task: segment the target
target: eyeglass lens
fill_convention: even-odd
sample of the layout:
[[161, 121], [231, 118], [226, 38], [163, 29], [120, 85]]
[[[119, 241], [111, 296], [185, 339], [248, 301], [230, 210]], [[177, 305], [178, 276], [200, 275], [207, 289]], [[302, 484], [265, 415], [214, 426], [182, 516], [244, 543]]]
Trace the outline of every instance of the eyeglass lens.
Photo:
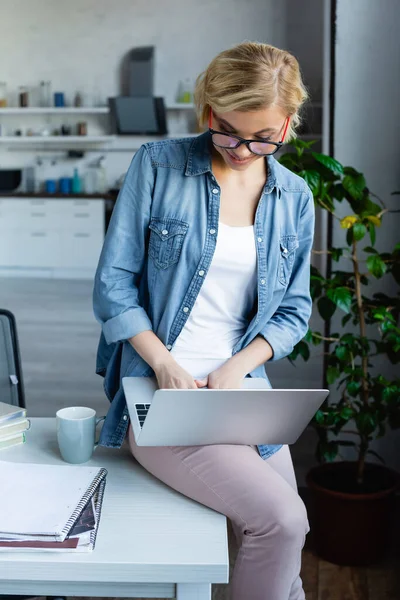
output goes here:
[[[249, 148], [253, 153], [262, 155], [269, 154], [276, 152], [277, 148], [275, 144], [267, 142], [257, 141], [253, 141], [249, 143]], [[212, 136], [213, 143], [218, 146], [224, 148], [228, 148], [232, 149], [237, 147], [239, 144], [239, 139], [226, 135], [215, 133]]]

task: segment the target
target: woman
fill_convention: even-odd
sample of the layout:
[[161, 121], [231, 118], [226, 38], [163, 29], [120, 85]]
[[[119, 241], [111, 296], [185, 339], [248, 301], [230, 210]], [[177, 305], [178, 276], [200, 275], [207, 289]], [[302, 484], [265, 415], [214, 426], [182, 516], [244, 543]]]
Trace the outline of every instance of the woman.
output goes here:
[[300, 576], [301, 552], [309, 528], [305, 507], [299, 496], [288, 446], [215, 445], [186, 447], [139, 447], [135, 443], [121, 386], [121, 376], [155, 376], [161, 388], [239, 388], [245, 376], [266, 377], [264, 362], [285, 357], [305, 334], [310, 313], [309, 274], [314, 221], [313, 197], [304, 180], [284, 168], [272, 156], [293, 134], [299, 122], [298, 112], [307, 95], [294, 56], [266, 44], [245, 42], [218, 55], [196, 82], [195, 101], [201, 125], [209, 124], [209, 130], [196, 138], [160, 141], [143, 145], [134, 157], [112, 215], [95, 280], [94, 297], [95, 315], [102, 325], [97, 371], [105, 376], [105, 388], [111, 404], [101, 435], [101, 445], [119, 448], [128, 432], [132, 454], [144, 468], [174, 489], [226, 515], [231, 520], [240, 548], [231, 583], [232, 600], [299, 600], [305, 598]]

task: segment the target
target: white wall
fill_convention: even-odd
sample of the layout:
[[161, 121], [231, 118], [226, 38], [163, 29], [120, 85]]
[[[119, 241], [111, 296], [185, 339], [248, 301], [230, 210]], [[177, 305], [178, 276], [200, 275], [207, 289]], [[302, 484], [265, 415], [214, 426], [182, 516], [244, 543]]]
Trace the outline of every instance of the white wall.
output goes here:
[[[387, 206], [399, 209], [399, 196], [390, 196], [391, 191], [400, 190], [400, 153], [398, 129], [400, 98], [400, 38], [398, 30], [400, 19], [400, 3], [396, 0], [389, 0], [379, 3], [374, 0], [338, 0], [337, 9], [335, 135], [335, 157], [344, 164], [353, 166], [364, 173], [369, 188], [383, 199]], [[391, 215], [385, 218], [382, 230], [377, 230], [377, 246], [378, 250], [391, 249], [399, 240], [400, 215]], [[400, 469], [400, 435], [393, 433], [373, 447], [382, 452], [390, 465]], [[373, 291], [384, 291], [395, 295], [398, 287], [390, 277], [365, 289], [364, 293], [369, 296]], [[390, 366], [386, 360], [374, 361], [376, 369], [393, 378], [399, 367]], [[341, 246], [345, 233], [335, 224], [334, 235], [334, 246]], [[343, 213], [352, 213], [343, 207]], [[393, 451], [397, 443], [397, 452]]]
[[184, 0], [71, 0], [65, 2], [50, 0], [0, 0], [0, 77], [9, 83], [10, 88], [23, 84], [35, 85], [41, 79], [52, 80], [54, 89], [65, 90], [70, 100], [77, 88], [91, 94], [96, 87], [103, 98], [119, 92], [118, 69], [122, 58], [131, 48], [144, 45], [156, 45], [155, 76], [155, 93], [173, 101], [179, 79], [187, 76], [193, 78], [202, 70], [217, 52], [246, 38], [263, 41], [279, 45], [284, 42], [285, 22], [285, 3], [271, 0], [251, 0], [247, 2], [232, 0], [205, 0], [201, 2]]
[[[100, 101], [104, 103], [107, 97], [119, 94], [119, 69], [124, 56], [131, 48], [146, 45], [155, 45], [154, 94], [164, 96], [167, 102], [175, 101], [179, 81], [187, 76], [193, 80], [219, 51], [247, 39], [261, 41], [284, 47], [286, 36], [286, 1], [250, 0], [244, 2], [237, 0], [202, 0], [104, 0], [69, 0], [65, 2], [50, 0], [0, 0], [0, 81], [6, 81], [14, 106], [17, 101], [16, 95], [19, 85], [38, 86], [41, 80], [51, 80], [53, 91], [65, 91], [67, 101], [71, 104], [77, 89], [83, 94], [89, 104]], [[107, 155], [107, 167], [111, 186], [128, 168], [132, 152]], [[32, 153], [4, 152], [0, 144], [0, 165], [16, 166], [32, 162]], [[57, 168], [44, 167], [37, 170], [39, 178], [70, 174], [75, 164], [70, 160]], [[178, 124], [173, 121], [169, 124], [171, 132], [187, 132], [185, 118]], [[88, 154], [86, 159], [77, 163], [83, 172], [85, 163], [99, 155]], [[47, 152], [40, 155], [48, 158], [61, 155]], [[0, 121], [5, 128], [11, 122], [3, 117]], [[17, 129], [15, 121], [11, 124]]]

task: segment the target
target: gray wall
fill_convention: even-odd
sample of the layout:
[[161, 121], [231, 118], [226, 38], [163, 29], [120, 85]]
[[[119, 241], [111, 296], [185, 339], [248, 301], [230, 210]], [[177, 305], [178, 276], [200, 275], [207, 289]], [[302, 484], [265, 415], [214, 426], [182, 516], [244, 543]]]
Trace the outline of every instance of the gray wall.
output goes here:
[[[344, 164], [353, 166], [364, 173], [369, 188], [383, 199], [388, 207], [399, 208], [399, 196], [390, 196], [391, 191], [400, 190], [400, 150], [398, 137], [398, 126], [400, 99], [400, 38], [399, 34], [400, 4], [397, 0], [387, 0], [380, 2], [373, 0], [337, 0], [336, 78], [335, 127], [335, 157]], [[379, 250], [390, 249], [399, 241], [400, 215], [387, 216], [381, 230], [377, 230], [377, 246]], [[389, 464], [400, 469], [400, 435], [395, 431], [374, 445], [375, 449], [383, 454]], [[367, 295], [379, 290], [394, 294], [397, 287], [392, 278], [378, 281], [363, 292]], [[375, 361], [376, 370], [394, 378], [397, 369], [385, 361]], [[344, 231], [335, 223], [334, 234], [334, 246], [340, 246], [344, 239]], [[352, 214], [344, 206], [342, 214]]]

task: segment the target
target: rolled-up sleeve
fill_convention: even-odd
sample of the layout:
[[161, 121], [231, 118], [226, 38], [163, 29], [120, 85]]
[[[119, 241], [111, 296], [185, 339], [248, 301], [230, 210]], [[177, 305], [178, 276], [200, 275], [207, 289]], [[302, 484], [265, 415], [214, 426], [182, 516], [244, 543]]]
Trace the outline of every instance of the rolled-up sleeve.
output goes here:
[[143, 145], [135, 155], [129, 168], [114, 208], [105, 239], [95, 277], [93, 295], [93, 308], [96, 319], [101, 323], [104, 336], [108, 344], [128, 339], [146, 330], [152, 330], [152, 324], [145, 310], [139, 303], [139, 284], [146, 258], [146, 239], [149, 222], [154, 182], [154, 174], [147, 148]]
[[310, 259], [314, 233], [315, 215], [313, 195], [309, 190], [300, 215], [299, 232], [299, 244], [296, 254], [292, 272], [288, 286], [278, 309], [259, 334], [269, 343], [273, 350], [271, 361], [278, 360], [290, 354], [295, 346], [304, 336], [308, 329], [308, 322], [311, 315], [312, 303], [310, 292]]

